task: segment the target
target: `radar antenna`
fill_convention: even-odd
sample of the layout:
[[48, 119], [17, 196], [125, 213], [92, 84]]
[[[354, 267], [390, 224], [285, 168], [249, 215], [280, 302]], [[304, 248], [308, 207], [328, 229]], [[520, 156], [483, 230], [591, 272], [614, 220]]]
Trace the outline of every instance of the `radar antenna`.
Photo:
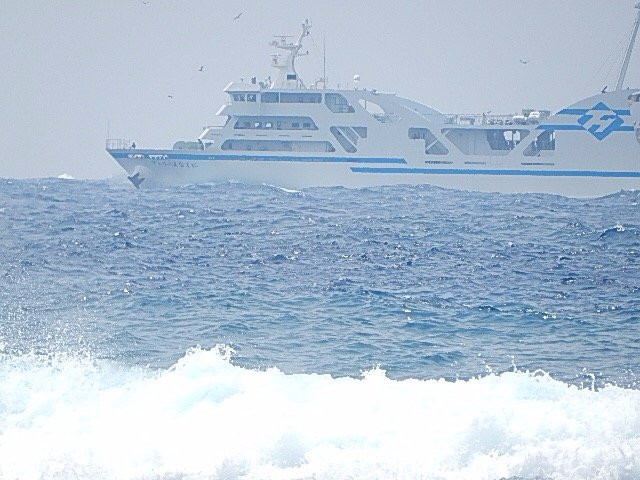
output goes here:
[[625, 57], [618, 79], [616, 86], [616, 91], [622, 90], [624, 81], [626, 76], [631, 56], [634, 46], [638, 30], [640, 23], [640, 1], [635, 6], [638, 12], [630, 40], [626, 53]]

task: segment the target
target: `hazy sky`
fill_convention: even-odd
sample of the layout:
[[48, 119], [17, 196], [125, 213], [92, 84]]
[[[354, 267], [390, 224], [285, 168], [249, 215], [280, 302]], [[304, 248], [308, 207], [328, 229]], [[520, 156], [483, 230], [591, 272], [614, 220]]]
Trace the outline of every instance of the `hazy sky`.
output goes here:
[[[326, 35], [327, 71], [331, 85], [345, 85], [357, 72], [361, 77], [361, 86], [395, 92], [447, 112], [515, 112], [524, 107], [557, 109], [599, 91], [605, 84], [613, 88], [635, 15], [634, 0], [445, 0], [411, 1], [367, 0], [171, 1], [167, 0], [59, 1], [0, 0], [0, 139], [3, 151], [0, 157], [0, 177], [36, 177], [69, 174], [81, 179], [119, 175], [121, 170], [103, 149], [109, 124], [110, 136], [130, 138], [142, 147], [169, 148], [177, 140], [197, 138], [203, 125], [215, 123], [214, 115], [227, 96], [221, 91], [231, 81], [256, 75], [260, 79], [273, 75], [268, 44], [273, 34], [299, 34], [300, 24], [307, 17], [313, 22], [312, 35], [305, 45], [312, 55], [299, 60], [298, 71], [309, 85], [322, 74], [322, 38]], [[640, 88], [640, 45], [636, 46], [626, 83]]]

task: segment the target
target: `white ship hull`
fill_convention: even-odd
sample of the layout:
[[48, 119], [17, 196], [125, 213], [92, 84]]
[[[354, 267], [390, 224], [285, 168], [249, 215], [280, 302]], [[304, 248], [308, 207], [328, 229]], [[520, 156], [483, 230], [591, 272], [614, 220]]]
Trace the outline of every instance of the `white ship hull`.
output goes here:
[[[529, 171], [503, 171], [497, 174], [481, 173], [387, 173], [354, 173], [348, 166], [337, 164], [315, 164], [310, 166], [307, 162], [298, 162], [203, 160], [169, 160], [155, 161], [135, 159], [118, 159], [118, 163], [131, 175], [139, 173], [148, 186], [178, 185], [217, 182], [238, 182], [250, 184], [266, 184], [292, 189], [315, 187], [342, 186], [348, 188], [355, 188], [394, 185], [414, 185], [427, 184], [443, 188], [487, 192], [512, 193], [545, 193], [576, 197], [598, 197], [625, 190], [640, 190], [640, 173], [628, 172], [551, 172], [547, 170]], [[152, 155], [162, 155], [161, 151], [150, 151]]]

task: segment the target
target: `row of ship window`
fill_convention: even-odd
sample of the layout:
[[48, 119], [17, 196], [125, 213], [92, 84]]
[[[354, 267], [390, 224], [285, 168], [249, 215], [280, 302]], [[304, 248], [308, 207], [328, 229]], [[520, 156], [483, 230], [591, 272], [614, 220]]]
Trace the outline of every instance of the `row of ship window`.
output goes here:
[[242, 93], [233, 93], [232, 96], [233, 100], [237, 102], [256, 102], [257, 100], [257, 94], [247, 93], [248, 94]]
[[[523, 129], [487, 129], [483, 131], [491, 154], [507, 154], [528, 137], [530, 131]], [[446, 137], [463, 153], [467, 155], [482, 155], [487, 154], [482, 143], [470, 142], [467, 133], [464, 129], [454, 129], [442, 129]], [[424, 140], [425, 146], [425, 154], [430, 155], [447, 155], [449, 151], [428, 128], [418, 127], [420, 128], [409, 128], [408, 135], [411, 140]], [[556, 151], [555, 130], [545, 130], [538, 134], [524, 150], [522, 155], [529, 156], [537, 156], [543, 151]], [[474, 134], [482, 134], [483, 130], [473, 130]]]
[[[286, 92], [264, 92], [260, 94], [260, 103], [284, 103], [289, 104], [293, 103], [310, 104], [321, 104], [323, 94], [314, 92], [313, 93], [305, 92], [296, 93]], [[343, 95], [335, 93], [325, 93], [325, 105], [334, 113], [354, 113], [355, 109], [350, 105], [348, 101]], [[257, 102], [257, 98], [258, 94], [254, 93], [231, 93], [234, 102]]]
[[285, 152], [335, 152], [335, 149], [331, 143], [327, 141], [293, 141], [271, 140], [226, 140], [221, 146], [221, 150], [262, 151]]
[[[265, 92], [261, 94], [261, 103], [322, 103], [322, 93], [302, 93], [270, 92]], [[237, 102], [257, 102], [257, 94], [253, 93], [233, 93], [232, 96], [233, 100]]]
[[[298, 152], [335, 152], [335, 148], [329, 141], [279, 140], [254, 140], [246, 139], [233, 141], [229, 139], [223, 142], [221, 149], [226, 150]], [[363, 127], [331, 126], [330, 131], [347, 153], [357, 153], [358, 138], [367, 138], [367, 128]], [[409, 128], [409, 139], [425, 141], [425, 155], [448, 155], [449, 151], [435, 136], [431, 131], [425, 128]], [[524, 156], [536, 156], [542, 151], [554, 151], [556, 147], [554, 131], [544, 131], [539, 134], [523, 152]], [[513, 135], [514, 131], [487, 130], [487, 141], [491, 151], [502, 151], [506, 153], [514, 148], [522, 139], [507, 140], [504, 135], [505, 131]], [[469, 151], [461, 149], [462, 153], [469, 155], [486, 154], [486, 151]], [[518, 138], [522, 134], [525, 138], [529, 131], [518, 131]], [[460, 148], [459, 142], [454, 138], [447, 137]], [[245, 128], [262, 128], [254, 126], [263, 122], [255, 122], [254, 125]], [[264, 122], [265, 126], [273, 122]], [[246, 125], [252, 122], [241, 122]], [[299, 124], [293, 121], [293, 125]]]
[[295, 130], [299, 129], [308, 130], [318, 130], [317, 126], [311, 122], [293, 122], [271, 121], [239, 121], [234, 125], [234, 129], [266, 129], [289, 130]]

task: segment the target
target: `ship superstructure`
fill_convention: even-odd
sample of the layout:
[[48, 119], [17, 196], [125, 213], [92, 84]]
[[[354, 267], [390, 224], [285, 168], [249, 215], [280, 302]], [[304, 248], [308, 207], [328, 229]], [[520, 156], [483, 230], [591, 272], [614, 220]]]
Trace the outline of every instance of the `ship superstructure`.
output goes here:
[[599, 93], [553, 113], [543, 109], [526, 109], [516, 114], [445, 114], [425, 105], [393, 94], [364, 89], [327, 89], [326, 76], [311, 85], [306, 85], [296, 71], [295, 63], [312, 26], [305, 20], [300, 36], [292, 43], [287, 36], [278, 36], [271, 44], [286, 53], [272, 56], [272, 65], [278, 71], [275, 80], [231, 82], [225, 89], [229, 101], [216, 114], [225, 119], [224, 126], [206, 127], [196, 141], [176, 142], [172, 149], [163, 150], [134, 148], [135, 143], [122, 140], [107, 140], [107, 150], [125, 170], [134, 185], [235, 181], [299, 188], [315, 186], [338, 186], [354, 187], [400, 184], [433, 184], [441, 187], [500, 192], [542, 192], [584, 197], [603, 195], [624, 189], [640, 189], [640, 89], [623, 88], [640, 20], [640, 2], [634, 28], [615, 91]]

